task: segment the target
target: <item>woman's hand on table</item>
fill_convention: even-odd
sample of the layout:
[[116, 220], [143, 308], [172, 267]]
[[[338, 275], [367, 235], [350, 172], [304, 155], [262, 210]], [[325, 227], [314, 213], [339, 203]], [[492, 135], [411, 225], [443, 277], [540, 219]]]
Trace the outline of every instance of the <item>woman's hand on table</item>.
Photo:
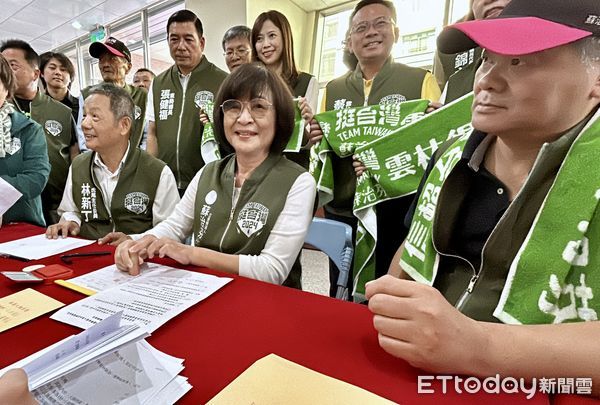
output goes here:
[[155, 240], [147, 249], [149, 259], [155, 256], [161, 257], [159, 258], [169, 257], [175, 260], [179, 263], [186, 265], [192, 262], [193, 248], [192, 246], [186, 245], [178, 241], [168, 238], [162, 238]]
[[148, 248], [157, 238], [151, 235], [147, 235], [137, 241], [131, 240], [127, 240], [120, 244], [118, 246], [115, 253], [115, 263], [118, 269], [122, 271], [127, 272], [131, 275], [139, 275], [141, 265], [148, 256]]

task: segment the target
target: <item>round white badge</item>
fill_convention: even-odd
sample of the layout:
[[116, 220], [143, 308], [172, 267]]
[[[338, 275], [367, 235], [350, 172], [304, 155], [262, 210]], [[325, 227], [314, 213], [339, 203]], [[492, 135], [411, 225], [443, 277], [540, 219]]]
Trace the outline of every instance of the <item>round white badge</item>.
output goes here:
[[217, 194], [215, 190], [212, 190], [206, 195], [205, 200], [206, 204], [210, 205], [214, 204], [217, 199]]

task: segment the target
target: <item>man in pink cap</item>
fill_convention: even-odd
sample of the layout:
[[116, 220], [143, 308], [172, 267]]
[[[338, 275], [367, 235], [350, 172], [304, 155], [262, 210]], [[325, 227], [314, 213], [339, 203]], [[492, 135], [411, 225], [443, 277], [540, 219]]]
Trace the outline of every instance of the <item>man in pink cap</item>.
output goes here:
[[[90, 55], [99, 60], [98, 66], [104, 83], [111, 83], [118, 87], [123, 87], [132, 98], [135, 106], [134, 116], [134, 120], [131, 131], [130, 142], [133, 147], [137, 147], [141, 144], [144, 127], [145, 115], [147, 100], [147, 91], [145, 88], [135, 87], [126, 83], [126, 76], [132, 68], [131, 58], [131, 54], [127, 46], [119, 40], [113, 37], [108, 37], [104, 43], [100, 42], [95, 42], [90, 45], [89, 50]], [[90, 91], [93, 86], [89, 86], [81, 91], [80, 104], [83, 107], [85, 98], [89, 95]], [[87, 149], [84, 140], [79, 140], [84, 142], [79, 146], [83, 150]]]
[[471, 134], [449, 140], [436, 153], [428, 167], [406, 221], [410, 223], [410, 231], [391, 264], [389, 275], [367, 284], [367, 295], [382, 349], [414, 365], [436, 373], [533, 378], [587, 377], [590, 384], [585, 384], [594, 395], [600, 394], [600, 322], [600, 153], [600, 8], [597, 0], [513, 0], [497, 18], [456, 24], [442, 31], [443, 43], [455, 46], [441, 51], [449, 53], [480, 46], [484, 48], [483, 61], [475, 76]]

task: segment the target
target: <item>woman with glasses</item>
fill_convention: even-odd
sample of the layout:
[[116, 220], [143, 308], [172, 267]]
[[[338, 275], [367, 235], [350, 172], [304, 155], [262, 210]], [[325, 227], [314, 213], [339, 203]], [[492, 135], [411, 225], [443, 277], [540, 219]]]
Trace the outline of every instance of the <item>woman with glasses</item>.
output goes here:
[[[119, 245], [115, 254], [117, 268], [138, 275], [140, 264], [147, 258], [168, 256], [181, 263], [211, 268], [268, 282], [300, 288], [300, 268], [297, 259], [312, 217], [315, 194], [315, 183], [311, 175], [298, 165], [284, 158], [282, 154], [294, 128], [294, 111], [292, 97], [285, 83], [273, 72], [259, 64], [246, 64], [233, 71], [223, 83], [216, 98], [213, 119], [216, 139], [235, 152], [221, 160], [207, 164], [195, 176], [172, 215], [136, 241], [130, 240]], [[191, 234], [193, 238], [193, 247], [180, 243]]]
[[[262, 62], [268, 69], [273, 71], [285, 81], [294, 97], [298, 97], [301, 114], [307, 123], [311, 121], [317, 107], [318, 97], [318, 83], [315, 77], [305, 72], [299, 72], [295, 62], [291, 27], [286, 17], [278, 11], [270, 10], [259, 15], [255, 21], [252, 30], [252, 42], [254, 54], [254, 60]], [[308, 168], [310, 142], [307, 133], [305, 137], [304, 148], [298, 153], [292, 153], [285, 155], [304, 167]]]

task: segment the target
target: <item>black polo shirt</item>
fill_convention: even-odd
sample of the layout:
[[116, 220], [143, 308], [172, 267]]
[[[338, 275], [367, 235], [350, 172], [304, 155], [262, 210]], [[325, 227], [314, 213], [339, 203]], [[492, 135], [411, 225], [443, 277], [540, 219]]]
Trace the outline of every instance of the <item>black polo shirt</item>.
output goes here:
[[[461, 157], [461, 163], [467, 166], [473, 173], [472, 179], [459, 209], [449, 245], [448, 253], [462, 257], [468, 260], [475, 269], [479, 269], [481, 261], [481, 254], [484, 245], [494, 228], [510, 204], [507, 187], [483, 166], [483, 158], [489, 144], [493, 139], [482, 132], [475, 131], [466, 144]], [[437, 153], [430, 161], [417, 191], [416, 196], [406, 216], [404, 223], [409, 228], [424, 184], [436, 161]], [[444, 277], [441, 273], [438, 277]]]

